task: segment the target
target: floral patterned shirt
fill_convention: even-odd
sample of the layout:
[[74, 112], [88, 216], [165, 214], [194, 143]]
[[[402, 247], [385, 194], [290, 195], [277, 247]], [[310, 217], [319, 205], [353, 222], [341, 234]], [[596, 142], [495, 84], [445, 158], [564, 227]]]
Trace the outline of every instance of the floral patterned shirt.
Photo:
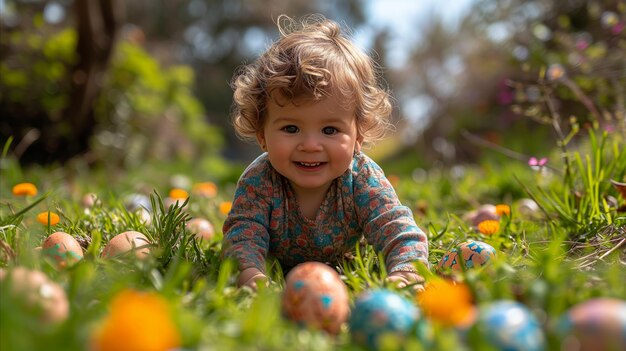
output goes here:
[[350, 167], [344, 174], [333, 181], [314, 220], [307, 219], [300, 211], [295, 195], [287, 179], [280, 175], [271, 165], [265, 152], [250, 164], [239, 179], [235, 193], [232, 208], [223, 226], [223, 255], [227, 258], [234, 258], [239, 264], [239, 270], [254, 267], [265, 273], [265, 260], [268, 255], [277, 259], [285, 271], [304, 261], [335, 262], [343, 257], [345, 253], [353, 251], [363, 235], [376, 252], [382, 252], [388, 272], [401, 271], [414, 271], [413, 262], [419, 260], [428, 266], [428, 248], [427, 237], [414, 221], [411, 210], [401, 204], [392, 186], [379, 166], [365, 154], [359, 153], [355, 156]]

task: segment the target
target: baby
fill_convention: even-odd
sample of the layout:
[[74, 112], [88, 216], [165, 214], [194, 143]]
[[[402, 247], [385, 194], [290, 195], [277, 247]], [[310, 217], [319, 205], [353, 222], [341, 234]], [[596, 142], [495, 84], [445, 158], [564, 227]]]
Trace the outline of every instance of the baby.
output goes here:
[[387, 121], [392, 110], [388, 92], [379, 86], [374, 62], [343, 35], [338, 24], [322, 17], [306, 17], [300, 24], [282, 15], [278, 20], [281, 37], [253, 63], [244, 67], [233, 79], [234, 98], [233, 121], [236, 132], [242, 138], [256, 141], [264, 152], [247, 167], [238, 181], [231, 210], [224, 224], [223, 256], [238, 261], [240, 271], [238, 285], [256, 288], [257, 281], [267, 281], [265, 263], [268, 256], [276, 258], [285, 271], [304, 261], [339, 263], [347, 252], [353, 251], [362, 236], [378, 252], [382, 252], [389, 275], [386, 279], [400, 287], [424, 282], [416, 272], [414, 264], [417, 260], [428, 266], [428, 245], [426, 236], [415, 223], [410, 209], [401, 204], [392, 186], [379, 166], [361, 151], [363, 145], [381, 138], [389, 125]]

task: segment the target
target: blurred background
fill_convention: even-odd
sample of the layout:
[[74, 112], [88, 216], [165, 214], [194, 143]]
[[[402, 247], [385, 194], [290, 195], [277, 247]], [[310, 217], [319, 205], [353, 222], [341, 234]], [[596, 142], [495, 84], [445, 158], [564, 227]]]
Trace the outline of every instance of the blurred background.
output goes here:
[[[394, 96], [395, 110], [393, 116], [396, 131], [368, 152], [392, 173], [411, 172], [419, 168], [445, 167], [478, 162], [489, 155], [526, 162], [529, 157], [549, 154], [558, 140], [550, 126], [558, 116], [564, 135], [596, 122], [609, 131], [624, 127], [625, 39], [626, 2], [615, 0], [551, 0], [531, 1], [462, 0], [449, 2], [401, 0], [177, 0], [163, 1], [131, 0], [49, 1], [27, 0], [0, 0], [0, 141], [8, 153], [22, 165], [56, 165], [93, 168], [126, 169], [148, 162], [185, 163], [216, 178], [235, 176], [224, 171], [231, 164], [246, 164], [260, 152], [257, 146], [237, 140], [229, 121], [232, 91], [228, 85], [237, 67], [250, 62], [278, 36], [275, 20], [281, 13], [296, 17], [317, 12], [342, 24], [353, 39], [380, 64], [385, 80]], [[547, 95], [560, 97], [554, 104], [548, 102]]]

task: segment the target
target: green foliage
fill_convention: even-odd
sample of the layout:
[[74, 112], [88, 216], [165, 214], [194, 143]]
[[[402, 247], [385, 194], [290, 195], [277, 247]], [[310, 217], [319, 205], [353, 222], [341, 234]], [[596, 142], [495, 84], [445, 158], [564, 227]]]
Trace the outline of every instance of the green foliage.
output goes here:
[[[191, 67], [184, 65], [165, 67], [136, 42], [118, 41], [106, 73], [100, 83], [101, 92], [94, 108], [96, 122], [95, 133], [91, 138], [91, 148], [90, 161], [129, 167], [150, 159], [170, 161], [181, 160], [198, 162], [202, 155], [203, 163], [212, 158], [216, 158], [223, 145], [223, 138], [218, 128], [208, 123], [202, 103], [194, 95], [195, 75]], [[71, 27], [53, 32], [45, 23], [30, 29], [12, 31], [0, 38], [0, 45], [10, 49], [5, 60], [0, 63], [0, 105], [9, 117], [3, 128], [24, 134], [31, 128], [43, 128], [52, 135], [70, 136], [72, 127], [65, 121], [63, 114], [68, 106], [72, 67], [76, 61], [77, 33]], [[215, 171], [210, 166], [203, 171]], [[27, 130], [19, 130], [24, 125], [28, 126]], [[14, 135], [21, 139], [23, 135]]]
[[13, 32], [8, 35], [0, 35], [0, 43], [13, 47], [14, 55], [11, 59], [0, 62], [0, 100], [5, 104], [16, 104], [28, 110], [42, 109], [52, 118], [57, 115], [66, 107], [68, 100], [67, 94], [59, 93], [68, 90], [67, 72], [75, 60], [74, 47], [77, 39], [76, 32], [71, 29], [62, 30], [49, 35], [41, 29], [30, 32]]
[[117, 47], [108, 78], [96, 108], [100, 127], [93, 141], [93, 149], [102, 154], [104, 159], [126, 166], [133, 166], [148, 159], [185, 160], [212, 159], [222, 147], [223, 141], [218, 129], [208, 124], [205, 118], [203, 106], [193, 95], [194, 74], [190, 67], [184, 66], [163, 67], [141, 47], [131, 42], [120, 42]]

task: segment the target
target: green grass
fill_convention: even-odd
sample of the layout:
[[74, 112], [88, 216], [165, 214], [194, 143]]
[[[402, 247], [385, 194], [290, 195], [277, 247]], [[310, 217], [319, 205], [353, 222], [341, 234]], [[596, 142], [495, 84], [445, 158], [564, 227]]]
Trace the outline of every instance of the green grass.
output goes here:
[[[95, 327], [106, 317], [113, 296], [127, 288], [158, 293], [168, 301], [184, 349], [213, 350], [361, 350], [350, 340], [350, 330], [346, 325], [339, 335], [332, 337], [320, 331], [300, 327], [281, 317], [280, 304], [285, 279], [277, 266], [270, 267], [271, 285], [256, 292], [235, 287], [235, 269], [231, 262], [221, 260], [221, 228], [225, 215], [219, 211], [219, 203], [231, 200], [234, 187], [233, 179], [220, 183], [216, 198], [190, 197], [184, 208], [164, 205], [172, 175], [186, 175], [190, 183], [206, 181], [189, 168], [148, 165], [144, 168], [114, 175], [79, 167], [35, 167], [23, 169], [4, 151], [0, 189], [0, 266], [7, 271], [18, 265], [40, 270], [64, 289], [70, 302], [69, 318], [57, 325], [47, 325], [38, 321], [39, 312], [20, 303], [21, 296], [13, 297], [3, 285], [0, 307], [0, 349], [5, 350], [85, 350]], [[610, 184], [610, 180], [624, 181], [626, 174], [625, 140], [620, 135], [590, 135], [589, 142], [551, 165], [555, 171], [539, 172], [517, 161], [424, 171], [416, 177], [402, 173], [396, 189], [403, 203], [412, 208], [417, 222], [429, 235], [431, 268], [427, 279], [441, 275], [435, 267], [446, 251], [467, 239], [481, 240], [493, 246], [498, 252], [496, 259], [485, 268], [461, 272], [456, 278], [470, 286], [476, 306], [502, 299], [519, 300], [539, 317], [550, 349], [559, 349], [561, 340], [555, 330], [556, 321], [571, 306], [594, 297], [626, 298], [625, 238], [626, 216], [608, 199], [612, 198], [622, 205], [626, 202]], [[385, 271], [370, 246], [361, 246], [353, 259], [340, 267], [352, 301], [363, 291], [385, 286]], [[391, 341], [388, 349], [456, 350], [463, 345], [476, 350], [485, 349], [485, 341], [471, 333], [469, 338], [451, 328], [436, 326], [428, 343], [415, 337], [403, 342]], [[154, 244], [151, 258], [143, 261], [128, 259], [102, 259], [99, 254], [114, 234], [133, 229], [146, 234]], [[78, 238], [84, 246], [85, 258], [62, 270], [35, 249], [45, 237], [55, 231], [64, 231]], [[462, 218], [466, 213], [485, 203], [510, 205], [513, 213], [501, 221], [501, 231], [489, 237], [481, 234]], [[198, 242], [185, 227], [185, 222], [194, 217], [208, 218], [218, 231], [211, 242]], [[127, 195], [142, 191], [151, 199], [151, 223], [144, 222], [138, 213], [127, 210], [123, 205]], [[21, 182], [34, 182], [41, 194], [31, 198], [17, 197], [11, 193], [12, 186]], [[37, 213], [50, 210], [61, 215], [60, 224], [45, 227], [35, 220]], [[542, 208], [537, 214], [521, 212], [519, 199], [533, 197]], [[87, 210], [81, 204], [81, 197], [88, 192], [99, 194], [100, 203]], [[415, 295], [411, 290], [388, 287], [415, 302]]]

